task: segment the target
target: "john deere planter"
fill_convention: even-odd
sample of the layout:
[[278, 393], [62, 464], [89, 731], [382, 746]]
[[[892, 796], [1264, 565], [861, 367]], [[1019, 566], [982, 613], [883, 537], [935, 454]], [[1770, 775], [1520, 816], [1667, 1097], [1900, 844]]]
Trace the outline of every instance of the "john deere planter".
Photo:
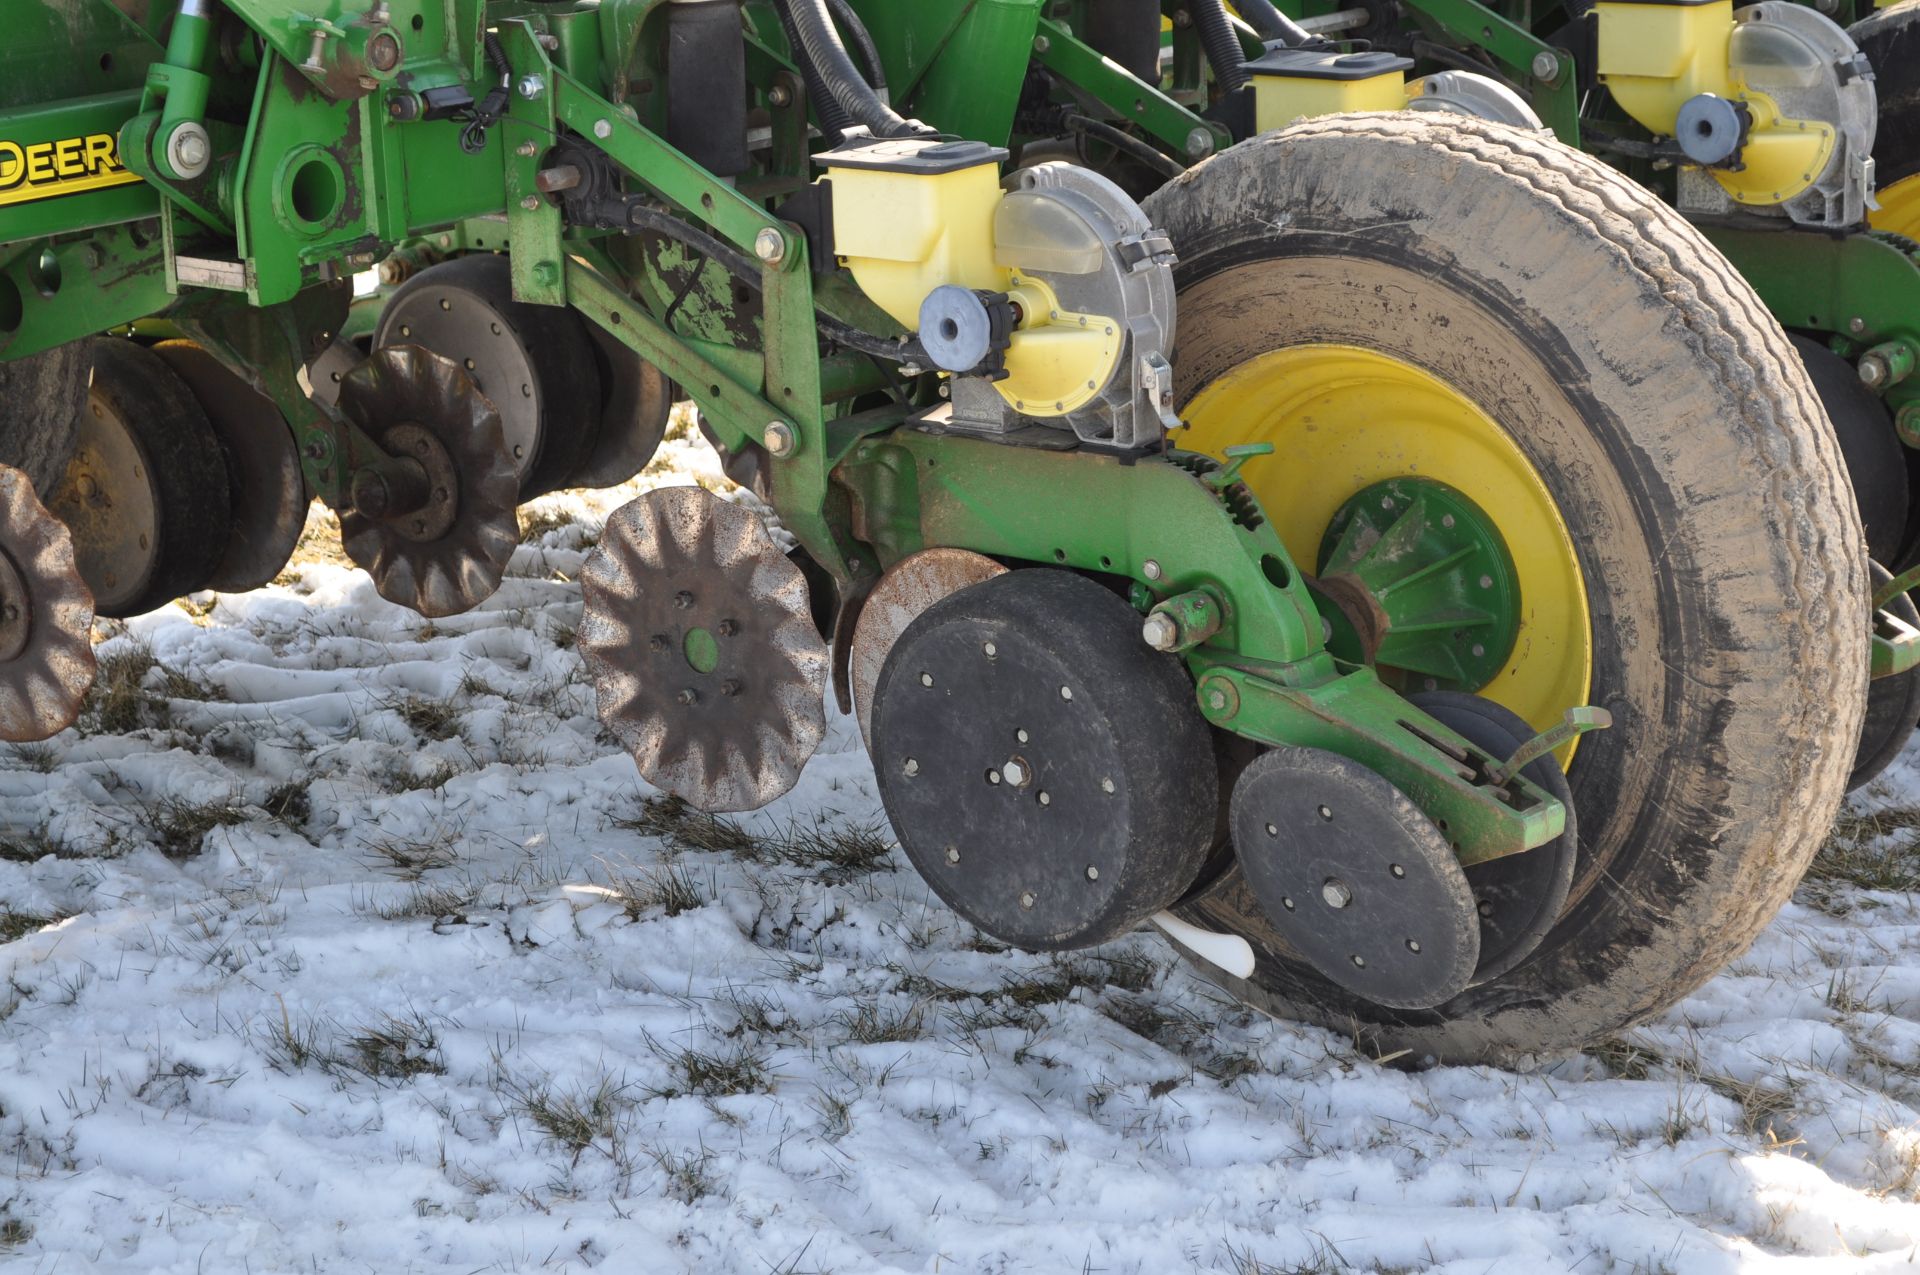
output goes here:
[[[619, 482], [647, 463], [677, 386], [737, 473], [751, 474], [801, 548], [789, 557], [745, 508], [694, 488], [652, 492], [618, 511], [583, 573], [581, 647], [606, 721], [647, 780], [706, 810], [753, 809], [787, 791], [824, 735], [826, 695], [857, 714], [901, 848], [940, 898], [983, 932], [1029, 949], [1077, 949], [1155, 923], [1206, 973], [1253, 1003], [1446, 1061], [1567, 1049], [1670, 1004], [1748, 944], [1791, 890], [1833, 815], [1857, 752], [1872, 672], [1905, 673], [1920, 641], [1889, 572], [1875, 613], [1852, 447], [1898, 448], [1890, 423], [1836, 433], [1818, 388], [1822, 358], [1886, 372], [1861, 409], [1886, 414], [1913, 361], [1884, 270], [1920, 271], [1906, 242], [1868, 231], [1875, 108], [1853, 80], [1813, 77], [1719, 7], [1645, 9], [1633, 36], [1646, 113], [1699, 111], [1744, 168], [1644, 145], [1717, 219], [1534, 127], [1527, 89], [1472, 62], [1407, 84], [1408, 58], [1329, 45], [1270, 5], [1189, 0], [599, 0], [0, 2], [14, 49], [0, 92], [0, 549], [0, 731], [21, 740], [63, 729], [85, 684], [89, 592], [108, 615], [271, 578], [310, 495], [338, 509], [349, 552], [387, 597], [437, 616], [483, 603], [505, 570], [517, 502], [558, 486]], [[1741, 236], [1826, 246], [1806, 360], [1755, 291], [1783, 297]], [[1889, 567], [1904, 565], [1905, 484], [1865, 514]], [[349, 277], [379, 266], [381, 289], [354, 302]]]

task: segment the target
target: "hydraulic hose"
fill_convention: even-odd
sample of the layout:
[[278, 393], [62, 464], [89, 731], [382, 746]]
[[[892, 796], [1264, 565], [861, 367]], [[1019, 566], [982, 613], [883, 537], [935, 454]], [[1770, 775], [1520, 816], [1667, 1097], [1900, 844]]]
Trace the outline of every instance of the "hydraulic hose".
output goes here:
[[848, 0], [827, 0], [836, 26], [843, 35], [850, 40], [859, 59], [865, 80], [884, 99], [888, 88], [884, 67], [876, 44], [867, 28]]
[[1236, 6], [1241, 14], [1263, 39], [1280, 41], [1290, 47], [1300, 47], [1312, 44], [1319, 39], [1275, 6], [1271, 0], [1236, 0]]
[[1245, 87], [1249, 81], [1244, 66], [1244, 55], [1224, 6], [1224, 0], [1191, 0], [1189, 10], [1194, 16], [1206, 56], [1215, 78], [1224, 92], [1231, 93]]
[[782, 3], [776, 9], [793, 60], [804, 84], [809, 104], [825, 138], [830, 145], [838, 145], [853, 121], [826, 89], [820, 75], [801, 42], [794, 22]]
[[911, 136], [923, 128], [899, 116], [860, 76], [834, 26], [827, 0], [781, 0], [782, 7], [814, 72], [814, 76], [826, 92], [854, 123], [867, 126], [876, 137]]

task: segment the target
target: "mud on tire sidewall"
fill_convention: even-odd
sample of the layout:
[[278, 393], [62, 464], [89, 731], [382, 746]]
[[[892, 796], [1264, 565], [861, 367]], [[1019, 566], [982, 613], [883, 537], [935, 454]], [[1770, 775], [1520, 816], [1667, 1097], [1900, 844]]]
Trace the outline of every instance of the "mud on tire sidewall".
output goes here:
[[[1573, 1048], [1671, 1004], [1744, 949], [1786, 899], [1824, 835], [1841, 797], [1864, 707], [1867, 603], [1863, 538], [1832, 430], [1786, 336], [1721, 256], [1670, 210], [1613, 170], [1553, 142], [1491, 124], [1437, 116], [1332, 116], [1255, 139], [1202, 164], [1146, 202], [1179, 251], [1180, 328], [1175, 360], [1180, 402], [1247, 358], [1288, 345], [1320, 341], [1371, 348], [1424, 368], [1464, 392], [1513, 435], [1554, 495], [1576, 546], [1592, 613], [1594, 700], [1613, 711], [1614, 728], [1584, 741], [1571, 775], [1584, 847], [1569, 909], [1533, 958], [1434, 1011], [1395, 1012], [1361, 1001], [1269, 949], [1250, 982], [1201, 969], [1259, 1008], [1354, 1033], [1366, 1048], [1446, 1061], [1505, 1060]], [[1187, 912], [1202, 927], [1251, 905], [1235, 870]]]

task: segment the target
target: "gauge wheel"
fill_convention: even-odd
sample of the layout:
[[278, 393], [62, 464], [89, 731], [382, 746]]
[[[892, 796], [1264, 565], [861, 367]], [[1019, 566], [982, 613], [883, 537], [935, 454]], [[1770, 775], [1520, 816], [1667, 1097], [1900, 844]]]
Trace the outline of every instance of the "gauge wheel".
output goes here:
[[1843, 793], [1861, 722], [1867, 679], [1867, 558], [1840, 451], [1793, 345], [1727, 261], [1672, 210], [1612, 168], [1548, 139], [1464, 116], [1375, 114], [1321, 118], [1235, 146], [1154, 194], [1145, 206], [1178, 248], [1180, 445], [1216, 454], [1236, 442], [1275, 445], [1241, 471], [1296, 560], [1364, 583], [1374, 569], [1344, 530], [1358, 520], [1421, 516], [1482, 567], [1454, 577], [1460, 622], [1387, 633], [1371, 656], [1403, 691], [1467, 690], [1506, 706], [1538, 731], [1585, 702], [1609, 708], [1615, 725], [1560, 753], [1580, 816], [1580, 849], [1568, 903], [1536, 951], [1511, 969], [1431, 1010], [1390, 1010], [1345, 992], [1283, 953], [1236, 868], [1181, 910], [1192, 925], [1246, 936], [1258, 955], [1251, 978], [1220, 976], [1229, 989], [1269, 1011], [1357, 1033], [1370, 1046], [1451, 1063], [1570, 1050], [1671, 1005], [1745, 948], [1784, 902], [1825, 835]]

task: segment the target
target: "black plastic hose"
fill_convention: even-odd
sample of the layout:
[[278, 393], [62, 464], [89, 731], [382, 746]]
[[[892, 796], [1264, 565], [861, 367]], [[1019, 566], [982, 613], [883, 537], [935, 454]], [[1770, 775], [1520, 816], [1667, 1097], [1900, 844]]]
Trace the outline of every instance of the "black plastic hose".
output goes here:
[[800, 47], [811, 62], [815, 79], [854, 123], [867, 126], [876, 137], [896, 137], [914, 135], [922, 129], [898, 115], [860, 76], [834, 26], [826, 0], [781, 0], [783, 12], [789, 17]]
[[1189, 10], [1194, 16], [1206, 56], [1216, 81], [1223, 91], [1230, 93], [1245, 87], [1249, 81], [1244, 66], [1244, 54], [1225, 9], [1223, 0], [1190, 0]]
[[800, 41], [796, 27], [783, 4], [775, 7], [791, 54], [805, 88], [809, 104], [822, 133], [829, 145], [838, 145], [853, 121], [826, 89], [818, 72]]
[[884, 96], [888, 87], [884, 67], [876, 44], [867, 28], [848, 0], [827, 0], [837, 29], [853, 44], [853, 51], [858, 57], [865, 80], [877, 93]]
[[1269, 0], [1235, 0], [1240, 13], [1264, 40], [1278, 40], [1290, 47], [1302, 47], [1318, 42], [1322, 44], [1328, 43], [1308, 31], [1279, 9]]

